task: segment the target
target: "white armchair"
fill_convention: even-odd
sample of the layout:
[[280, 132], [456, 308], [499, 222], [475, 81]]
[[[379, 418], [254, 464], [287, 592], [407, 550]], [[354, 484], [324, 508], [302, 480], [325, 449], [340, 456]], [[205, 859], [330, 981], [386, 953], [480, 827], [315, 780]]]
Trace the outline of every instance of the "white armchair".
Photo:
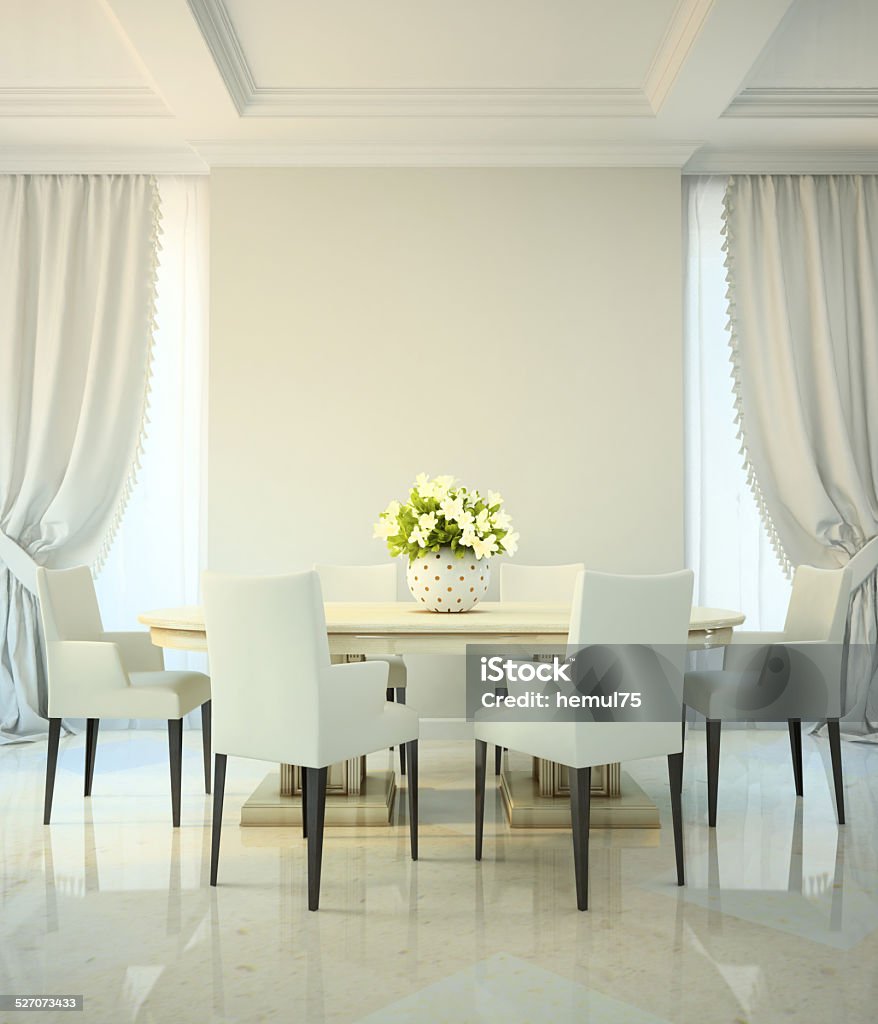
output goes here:
[[706, 718], [708, 797], [708, 826], [716, 826], [721, 729], [722, 721], [767, 721], [788, 720], [796, 795], [803, 796], [803, 779], [801, 721], [827, 721], [838, 823], [845, 824], [839, 721], [841, 714], [841, 682], [847, 615], [851, 591], [851, 567], [827, 571], [806, 565], [796, 568], [784, 629], [780, 632], [737, 631], [725, 651], [722, 670], [686, 672], [684, 688], [684, 731], [686, 707], [691, 707]]
[[[397, 569], [394, 562], [375, 565], [315, 565], [314, 569], [319, 574], [324, 600], [330, 602], [395, 602], [397, 598]], [[385, 662], [388, 666], [388, 677], [386, 691], [386, 700], [406, 704], [407, 668], [402, 655], [372, 655], [365, 660]], [[405, 746], [399, 748], [400, 774], [406, 775], [406, 755]]]
[[[584, 911], [588, 904], [588, 847], [591, 767], [609, 762], [667, 755], [679, 886], [684, 884], [683, 844], [681, 808], [682, 742], [678, 721], [543, 721], [503, 720], [503, 714], [478, 713], [475, 722], [476, 752], [476, 827], [475, 860], [482, 859], [487, 743], [563, 763], [569, 770], [577, 907]], [[576, 649], [590, 645], [661, 645], [666, 649], [676, 715], [681, 708], [684, 666], [693, 582], [691, 570], [656, 576], [619, 576], [587, 571], [578, 575], [571, 612], [568, 644]], [[629, 690], [647, 690], [649, 679], [631, 680]]]
[[299, 765], [303, 772], [303, 817], [306, 823], [309, 910], [318, 910], [319, 902], [327, 773], [329, 764], [406, 743], [408, 756], [408, 793], [411, 857], [417, 860], [418, 766], [418, 714], [409, 707], [385, 701], [388, 667], [381, 661], [331, 665], [320, 582], [316, 571], [283, 576], [246, 577], [204, 573], [203, 592], [214, 701], [215, 762], [210, 885], [217, 883], [225, 775], [228, 755]]
[[180, 826], [183, 716], [200, 706], [202, 714], [205, 792], [210, 793], [211, 702], [209, 677], [199, 672], [164, 670], [162, 650], [152, 645], [146, 632], [104, 632], [91, 573], [86, 566], [65, 570], [37, 569], [37, 583], [43, 631], [47, 647], [49, 715], [49, 739], [43, 824], [50, 824], [62, 718], [83, 718], [87, 719], [84, 794], [91, 797], [100, 718], [155, 718], [168, 720], [173, 826]]

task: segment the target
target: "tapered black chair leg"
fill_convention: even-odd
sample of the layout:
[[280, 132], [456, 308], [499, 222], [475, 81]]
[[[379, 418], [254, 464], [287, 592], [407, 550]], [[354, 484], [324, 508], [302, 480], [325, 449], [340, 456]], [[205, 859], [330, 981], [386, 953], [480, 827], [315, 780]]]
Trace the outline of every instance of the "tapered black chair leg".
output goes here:
[[[402, 776], [406, 775], [407, 768], [406, 763], [406, 744], [400, 744], [399, 750], [400, 772]], [[397, 687], [395, 691], [396, 697], [396, 702], [402, 704], [406, 704], [405, 688]]]
[[400, 753], [406, 752], [408, 756], [408, 763], [409, 773], [407, 782], [411, 856], [415, 862], [418, 858], [418, 741], [414, 740], [400, 746]]
[[182, 760], [182, 747], [183, 719], [179, 719], [169, 719], [168, 724], [170, 771], [173, 827], [179, 827], [180, 822]]
[[211, 771], [210, 762], [211, 758], [212, 730], [212, 706], [211, 701], [206, 701], [201, 707], [202, 732], [205, 793], [210, 795], [211, 791]]
[[475, 859], [479, 862], [482, 858], [485, 800], [487, 753], [487, 745], [485, 741], [475, 740]]
[[845, 825], [845, 814], [843, 784], [843, 774], [839, 719], [832, 719], [827, 721], [827, 728], [829, 740], [836, 804], [837, 820], [839, 825]]
[[307, 839], [308, 831], [308, 823], [307, 814], [308, 798], [306, 781], [308, 770], [304, 767], [300, 767], [301, 808], [302, 818], [302, 835], [303, 839]]
[[495, 762], [495, 775], [499, 777], [502, 764], [502, 753], [503, 749], [502, 746], [495, 746], [494, 750]]
[[308, 847], [307, 851], [308, 869], [308, 906], [310, 911], [316, 911], [319, 906], [326, 791], [327, 768], [308, 768], [306, 776], [308, 792]]
[[668, 755], [668, 767], [675, 849], [677, 874], [677, 884], [680, 886], [684, 885], [684, 862], [682, 816], [682, 796], [683, 754], [681, 753]]
[[684, 754], [685, 752], [686, 730], [687, 707], [684, 703], [682, 707], [681, 726], [681, 749]]
[[788, 723], [796, 794], [800, 797], [803, 796], [803, 769], [801, 719], [789, 719]]
[[591, 768], [568, 768], [568, 773], [570, 789], [574, 860], [577, 907], [581, 912], [588, 909], [588, 856], [590, 817], [590, 798]]
[[60, 735], [61, 725], [61, 718], [50, 718], [49, 723], [46, 778], [44, 801], [44, 817], [43, 822], [46, 826], [50, 823]]
[[219, 856], [225, 781], [227, 761], [227, 755], [216, 753], [214, 765], [212, 831], [210, 878], [210, 885], [216, 887]]
[[708, 815], [710, 827], [716, 827], [718, 785], [721, 727], [721, 719], [707, 719], [706, 724], [707, 765], [708, 787]]
[[[386, 687], [386, 702], [394, 702], [394, 688], [390, 687]], [[390, 748], [391, 752], [395, 749], [393, 745]]]
[[84, 779], [84, 796], [90, 797], [92, 793], [95, 759], [99, 725], [99, 719], [88, 718], [86, 728], [85, 766]]

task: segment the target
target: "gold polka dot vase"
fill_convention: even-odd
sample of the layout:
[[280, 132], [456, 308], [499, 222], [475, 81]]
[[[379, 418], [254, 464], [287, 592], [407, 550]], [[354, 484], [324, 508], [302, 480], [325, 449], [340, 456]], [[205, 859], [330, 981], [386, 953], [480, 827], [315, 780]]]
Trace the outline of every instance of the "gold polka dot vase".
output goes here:
[[478, 560], [468, 547], [463, 558], [459, 558], [450, 548], [443, 547], [437, 552], [428, 552], [409, 563], [407, 571], [407, 583], [414, 598], [421, 608], [437, 612], [456, 613], [470, 611], [486, 599], [490, 578], [491, 566], [489, 558]]

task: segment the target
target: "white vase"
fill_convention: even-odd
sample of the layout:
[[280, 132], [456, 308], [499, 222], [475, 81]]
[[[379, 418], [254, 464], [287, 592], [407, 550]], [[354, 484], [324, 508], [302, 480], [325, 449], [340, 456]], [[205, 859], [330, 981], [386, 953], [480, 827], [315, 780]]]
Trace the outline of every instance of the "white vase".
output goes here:
[[465, 555], [461, 559], [448, 547], [442, 547], [439, 552], [428, 552], [409, 563], [407, 571], [407, 583], [413, 596], [420, 606], [433, 611], [455, 613], [469, 611], [485, 598], [489, 586], [491, 567], [490, 559], [477, 560], [470, 549], [464, 549]]

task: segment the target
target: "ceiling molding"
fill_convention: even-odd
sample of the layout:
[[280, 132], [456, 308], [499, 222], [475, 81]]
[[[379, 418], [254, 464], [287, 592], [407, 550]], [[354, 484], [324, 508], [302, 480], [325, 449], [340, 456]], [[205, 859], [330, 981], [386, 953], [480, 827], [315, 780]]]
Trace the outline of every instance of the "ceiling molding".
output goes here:
[[132, 173], [149, 174], [206, 174], [210, 170], [200, 156], [189, 146], [144, 148], [97, 146], [6, 146], [0, 153], [0, 174], [62, 174], [69, 173], [92, 174]]
[[705, 147], [693, 155], [683, 167], [683, 174], [809, 174], [878, 173], [878, 149], [850, 149], [842, 150], [790, 148], [751, 148], [725, 149]]
[[803, 88], [756, 87], [743, 90], [732, 102], [722, 116], [728, 118], [862, 118], [878, 117], [878, 88]]
[[453, 167], [682, 167], [701, 143], [692, 141], [646, 143], [616, 142], [552, 145], [477, 144], [306, 144], [290, 142], [229, 142], [218, 140], [191, 141], [192, 146], [210, 167], [247, 166]]
[[[223, 0], [186, 0], [238, 113], [241, 117], [422, 117], [654, 117], [653, 106], [641, 88], [535, 88], [524, 87], [466, 88], [339, 88], [271, 87], [257, 85], [228, 11]], [[681, 5], [710, 3], [714, 0], [681, 0]]]
[[161, 98], [149, 86], [1, 86], [0, 91], [0, 117], [170, 117], [171, 113]]
[[644, 81], [643, 91], [654, 113], [658, 113], [678, 76], [716, 0], [679, 0]]

